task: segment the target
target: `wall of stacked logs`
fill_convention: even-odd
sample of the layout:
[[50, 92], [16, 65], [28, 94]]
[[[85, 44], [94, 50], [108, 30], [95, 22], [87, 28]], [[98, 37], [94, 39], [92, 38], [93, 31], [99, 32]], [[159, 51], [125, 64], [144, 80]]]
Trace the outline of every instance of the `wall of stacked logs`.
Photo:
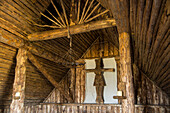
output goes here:
[[155, 84], [155, 83], [148, 78], [144, 72], [140, 71], [138, 67], [134, 64], [133, 66], [134, 76], [135, 90], [136, 102], [137, 104], [152, 105], [169, 105], [169, 98], [167, 94], [161, 89], [156, 85]]
[[10, 102], [12, 102], [7, 100], [11, 100], [12, 96], [13, 95], [9, 95], [12, 94], [12, 87], [14, 79], [15, 73], [16, 60], [15, 59], [17, 51], [17, 49], [9, 46], [5, 44], [1, 43], [0, 44], [0, 51], [1, 49], [0, 54], [0, 92], [1, 90], [0, 95], [0, 103], [1, 107], [3, 105], [9, 105]]

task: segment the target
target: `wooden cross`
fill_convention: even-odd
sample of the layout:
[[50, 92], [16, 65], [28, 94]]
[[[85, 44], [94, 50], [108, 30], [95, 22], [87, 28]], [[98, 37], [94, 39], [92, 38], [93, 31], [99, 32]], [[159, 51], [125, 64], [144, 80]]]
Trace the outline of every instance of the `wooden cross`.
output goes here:
[[96, 103], [103, 103], [104, 101], [103, 96], [104, 86], [106, 86], [105, 80], [103, 74], [105, 72], [115, 72], [115, 69], [113, 68], [106, 68], [104, 69], [103, 59], [101, 58], [99, 59], [97, 59], [95, 60], [96, 64], [96, 68], [94, 69], [86, 69], [86, 72], [94, 72], [96, 74], [94, 82], [94, 86], [96, 86], [96, 92], [97, 94]]

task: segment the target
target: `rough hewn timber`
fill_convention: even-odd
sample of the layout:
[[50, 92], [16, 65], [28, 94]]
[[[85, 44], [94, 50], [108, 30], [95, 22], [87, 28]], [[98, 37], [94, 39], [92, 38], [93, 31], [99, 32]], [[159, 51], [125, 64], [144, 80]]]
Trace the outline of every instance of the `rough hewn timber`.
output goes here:
[[[116, 24], [114, 19], [105, 19], [107, 20], [102, 20], [88, 23], [86, 24], [76, 25], [72, 26], [69, 28], [70, 34], [76, 34], [85, 32], [89, 32], [95, 30], [107, 28], [115, 26]], [[59, 29], [47, 31], [40, 32], [34, 33], [28, 36], [28, 39], [31, 41], [35, 41], [44, 40], [53, 39], [61, 37], [64, 37], [68, 35], [68, 29], [66, 28], [62, 29]]]
[[28, 55], [29, 59], [39, 70], [52, 84], [53, 86], [57, 88], [60, 92], [69, 102], [73, 102], [73, 101], [69, 93], [69, 91], [65, 91], [65, 90], [61, 85], [57, 83], [51, 75], [49, 75], [48, 71], [39, 63], [37, 58], [35, 58], [30, 52]]
[[[120, 70], [120, 58], [116, 58], [115, 56], [115, 59], [117, 68], [116, 72], [117, 70], [117, 84], [118, 88], [117, 86], [118, 90], [119, 92], [121, 88], [119, 86], [120, 81], [121, 83], [120, 79], [121, 81]], [[120, 100], [119, 98], [118, 103], [121, 104], [122, 100], [121, 98]]]
[[121, 82], [127, 83], [126, 84], [126, 95], [123, 95], [127, 97], [127, 99], [122, 100], [122, 107], [123, 113], [135, 113], [134, 98], [134, 92], [132, 76], [131, 58], [130, 49], [130, 38], [129, 34], [124, 32], [125, 33], [121, 33], [119, 37], [119, 43], [120, 59], [120, 67], [121, 65], [120, 70]]
[[72, 68], [70, 69], [71, 73], [71, 78], [70, 89], [73, 96], [73, 99], [75, 103], [75, 95], [76, 81], [76, 68]]
[[[24, 105], [25, 93], [25, 89], [26, 73], [26, 68], [27, 54], [27, 50], [24, 48], [20, 48], [17, 55], [17, 64], [15, 70], [15, 78], [13, 87], [13, 91], [12, 102], [10, 108], [10, 113], [23, 113], [24, 111]], [[20, 96], [16, 98], [16, 93], [19, 93], [20, 95]]]

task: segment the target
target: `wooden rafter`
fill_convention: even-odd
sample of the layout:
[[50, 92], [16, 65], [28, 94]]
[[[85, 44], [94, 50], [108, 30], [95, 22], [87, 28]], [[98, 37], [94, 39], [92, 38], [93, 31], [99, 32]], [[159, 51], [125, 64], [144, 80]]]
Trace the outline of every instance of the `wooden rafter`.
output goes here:
[[67, 16], [65, 8], [62, 0], [60, 0], [61, 4], [64, 14], [65, 19], [67, 26], [69, 25]]
[[110, 10], [106, 10], [102, 12], [103, 13], [98, 14], [95, 16], [85, 21], [86, 22], [88, 22], [104, 14], [108, 12]]
[[[67, 16], [66, 10], [64, 5], [63, 0], [60, 0], [61, 6], [63, 11], [64, 19], [62, 17], [60, 13], [54, 3], [53, 0], [51, 0], [51, 2], [53, 6], [60, 18], [60, 20], [54, 16], [51, 12], [47, 10], [48, 12], [55, 20], [54, 20], [51, 18], [47, 16], [41, 12], [40, 14], [46, 18], [50, 21], [54, 23], [57, 27], [62, 28], [64, 28], [75, 25], [76, 24], [81, 24], [86, 23], [93, 20], [94, 19], [108, 12], [110, 10], [106, 10], [98, 14], [93, 16], [93, 17], [89, 19], [89, 18], [94, 12], [97, 8], [102, 8], [99, 2], [92, 10], [92, 7], [91, 6], [95, 4], [93, 0], [89, 3], [89, 0], [86, 0], [85, 5], [84, 5], [82, 13], [80, 12], [81, 10], [81, 0], [78, 0], [77, 3], [73, 0], [71, 2], [71, 8], [70, 12], [71, 11], [69, 16], [71, 17], [69, 18]], [[39, 25], [37, 23], [33, 25], [37, 25], [40, 27], [45, 27], [54, 28], [54, 26], [46, 25]], [[89, 14], [89, 12], [91, 8], [92, 11]], [[76, 15], [77, 19], [73, 18], [75, 17]], [[68, 20], [70, 19], [70, 23]], [[61, 23], [60, 21], [61, 19]], [[74, 19], [74, 23], [73, 21]], [[73, 16], [74, 14], [74, 17]]]
[[55, 24], [60, 27], [60, 25], [55, 21], [50, 18], [44, 14], [42, 13], [40, 13], [41, 15], [45, 17], [49, 20]]
[[53, 0], [51, 0], [51, 2], [56, 11], [59, 16], [61, 20], [64, 25], [65, 26], [66, 26], [64, 20], [63, 19], [56, 6], [54, 5]]
[[93, 13], [98, 7], [99, 7], [100, 3], [98, 3], [91, 12], [84, 20], [86, 21]]
[[79, 25], [81, 23], [84, 16], [85, 10], [87, 6], [87, 4], [89, 0], [87, 0], [83, 9], [83, 10], [80, 21], [79, 20]]
[[39, 70], [51, 83], [54, 87], [56, 87], [60, 92], [69, 102], [73, 102], [73, 100], [69, 93], [69, 91], [63, 88], [60, 84], [56, 82], [54, 78], [50, 75], [49, 74], [47, 70], [41, 65], [36, 57], [34, 57], [30, 52], [28, 55], [29, 60], [30, 60]]
[[50, 15], [57, 21], [59, 26], [61, 27], [65, 27], [64, 26], [53, 14], [48, 10], [47, 10]]
[[[85, 24], [71, 26], [69, 29], [70, 30], [70, 34], [76, 34], [80, 33], [87, 32], [95, 30], [107, 28], [115, 26], [116, 24], [114, 19], [105, 19], [107, 20], [103, 20], [92, 22]], [[43, 40], [53, 39], [61, 37], [64, 37], [68, 35], [68, 29], [66, 28], [62, 28], [64, 29], [59, 29], [47, 31], [39, 32], [29, 35], [28, 38], [30, 41], [34, 41]]]
[[80, 12], [81, 0], [79, 0], [78, 3], [78, 9], [77, 18], [77, 22], [79, 22], [80, 14]]
[[83, 18], [83, 20], [84, 20], [88, 13], [94, 1], [95, 0], [92, 0]]

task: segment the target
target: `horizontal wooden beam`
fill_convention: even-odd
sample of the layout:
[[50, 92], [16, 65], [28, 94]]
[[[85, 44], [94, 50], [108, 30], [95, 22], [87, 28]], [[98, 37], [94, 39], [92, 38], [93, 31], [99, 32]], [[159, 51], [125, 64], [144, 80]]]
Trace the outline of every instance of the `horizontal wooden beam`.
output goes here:
[[32, 43], [25, 40], [19, 39], [18, 37], [18, 39], [11, 37], [7, 37], [5, 34], [1, 33], [0, 34], [0, 42], [4, 43], [10, 46], [17, 48], [19, 48], [23, 46], [29, 51], [34, 54], [43, 58], [47, 59], [56, 63], [58, 63], [58, 61], [59, 57], [55, 54], [38, 46], [34, 44], [32, 44]]
[[[102, 20], [91, 22], [84, 24], [77, 25], [71, 26], [70, 25], [69, 31], [71, 35], [80, 33], [89, 32], [95, 30], [107, 28], [111, 27], [116, 26], [116, 24], [115, 19], [105, 19], [107, 20]], [[66, 28], [62, 28], [64, 29], [59, 29], [46, 31], [34, 33], [30, 35], [28, 35], [28, 39], [31, 41], [37, 41], [44, 40], [53, 39], [61, 37], [64, 37], [68, 35], [68, 29]]]
[[9, 37], [5, 35], [0, 31], [0, 42], [1, 42], [8, 45], [13, 47], [18, 48], [22, 47], [24, 44], [24, 40], [17, 39], [12, 37]]
[[61, 85], [56, 82], [54, 78], [50, 75], [49, 74], [47, 70], [40, 64], [37, 58], [30, 53], [28, 55], [29, 60], [39, 69], [39, 70], [51, 83], [53, 86], [57, 88], [60, 92], [69, 102], [73, 102], [73, 101], [69, 93], [69, 91], [68, 91], [61, 86]]
[[[115, 72], [115, 69], [111, 68], [104, 68], [106, 69], [101, 69], [102, 72]], [[87, 74], [89, 72], [94, 72], [94, 73], [99, 71], [95, 69], [86, 69]]]

